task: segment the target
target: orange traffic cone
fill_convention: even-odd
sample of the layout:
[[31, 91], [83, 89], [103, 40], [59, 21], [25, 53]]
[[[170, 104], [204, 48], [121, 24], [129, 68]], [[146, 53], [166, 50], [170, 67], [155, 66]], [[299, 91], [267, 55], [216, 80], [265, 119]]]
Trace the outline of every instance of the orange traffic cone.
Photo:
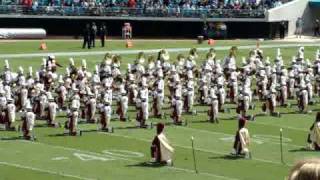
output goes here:
[[215, 40], [213, 39], [209, 39], [208, 41], [208, 45], [214, 45], [215, 44]]
[[126, 48], [129, 48], [133, 47], [132, 41], [128, 40], [126, 42]]
[[40, 47], [39, 49], [42, 50], [47, 50], [47, 46], [45, 42], [41, 42]]

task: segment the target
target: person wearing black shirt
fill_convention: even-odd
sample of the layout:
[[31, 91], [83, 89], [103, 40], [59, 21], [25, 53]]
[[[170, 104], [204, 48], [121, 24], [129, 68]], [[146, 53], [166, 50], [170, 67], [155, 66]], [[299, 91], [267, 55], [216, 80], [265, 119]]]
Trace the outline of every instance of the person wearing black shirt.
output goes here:
[[93, 22], [90, 30], [90, 34], [91, 46], [94, 47], [95, 47], [95, 39], [97, 32], [97, 27], [95, 23]]
[[286, 28], [286, 24], [285, 21], [281, 21], [280, 26], [280, 39], [284, 39], [285, 35]]
[[91, 48], [90, 37], [90, 25], [88, 24], [86, 24], [86, 26], [83, 32], [83, 45], [82, 47], [83, 49], [87, 46], [89, 50]]
[[101, 47], [105, 47], [105, 37], [107, 33], [107, 29], [104, 23], [100, 26], [99, 33], [101, 43]]
[[319, 19], [316, 19], [314, 26], [314, 36], [320, 36], [320, 23]]

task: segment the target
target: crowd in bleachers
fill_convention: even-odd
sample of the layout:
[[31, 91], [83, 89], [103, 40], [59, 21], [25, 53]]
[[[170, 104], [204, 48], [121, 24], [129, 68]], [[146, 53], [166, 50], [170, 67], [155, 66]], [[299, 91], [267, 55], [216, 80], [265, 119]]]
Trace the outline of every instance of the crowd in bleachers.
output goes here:
[[2, 0], [2, 4], [14, 4], [25, 5], [35, 10], [42, 6], [56, 6], [90, 8], [96, 8], [100, 7], [104, 8], [108, 7], [113, 8], [125, 8], [149, 10], [150, 11], [154, 10], [175, 11], [178, 13], [183, 10], [201, 10], [224, 9], [240, 10], [242, 9], [246, 10], [259, 9], [267, 9], [278, 6], [288, 1], [289, 0], [21, 0], [20, 2], [14, 1], [6, 1]]

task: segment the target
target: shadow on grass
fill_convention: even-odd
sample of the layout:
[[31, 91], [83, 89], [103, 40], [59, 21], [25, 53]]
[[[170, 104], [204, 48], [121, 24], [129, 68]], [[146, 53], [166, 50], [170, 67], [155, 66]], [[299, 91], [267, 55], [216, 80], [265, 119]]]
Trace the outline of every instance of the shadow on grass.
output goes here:
[[298, 111], [291, 111], [289, 112], [281, 112], [281, 115], [285, 115], [294, 114], [304, 114]]
[[140, 163], [139, 163], [131, 165], [127, 165], [127, 167], [144, 167], [153, 168], [157, 168], [166, 166], [166, 164], [164, 163], [156, 163], [146, 162], [142, 162]]
[[225, 155], [221, 156], [209, 157], [209, 159], [219, 159], [230, 160], [234, 160], [243, 159], [243, 156], [229, 155]]
[[4, 137], [0, 138], [0, 140], [6, 141], [15, 140], [24, 140], [24, 138], [20, 136], [16, 136], [18, 137]]
[[47, 136], [52, 137], [58, 137], [69, 136], [69, 134], [67, 133], [59, 133], [55, 134], [50, 134]]
[[37, 128], [46, 127], [50, 127], [46, 124], [35, 124], [34, 127]]
[[307, 148], [301, 148], [297, 149], [292, 149], [288, 151], [290, 152], [318, 152], [318, 151], [306, 149]]
[[126, 127], [114, 127], [114, 129], [122, 130], [123, 129], [142, 129], [138, 126], [128, 126]]

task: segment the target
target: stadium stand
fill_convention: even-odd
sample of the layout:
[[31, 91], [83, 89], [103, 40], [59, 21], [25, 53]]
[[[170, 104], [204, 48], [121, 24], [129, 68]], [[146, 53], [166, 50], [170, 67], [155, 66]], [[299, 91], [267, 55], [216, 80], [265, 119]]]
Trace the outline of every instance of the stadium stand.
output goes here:
[[168, 17], [172, 16], [177, 17], [198, 17], [205, 16], [209, 18], [221, 17], [234, 18], [243, 18], [247, 17], [254, 18], [263, 18], [266, 10], [280, 5], [288, 1], [285, 0], [230, 0], [226, 1], [216, 0], [176, 0], [172, 1], [168, 0], [156, 0], [152, 1], [148, 0], [94, 0], [87, 1], [70, 0], [24, 0], [18, 4], [13, 1], [2, 1], [1, 12], [3, 14], [13, 13], [34, 14], [63, 15], [72, 15], [76, 16], [83, 15], [111, 16], [115, 15], [128, 16], [144, 16], [148, 17], [152, 16], [159, 17]]

